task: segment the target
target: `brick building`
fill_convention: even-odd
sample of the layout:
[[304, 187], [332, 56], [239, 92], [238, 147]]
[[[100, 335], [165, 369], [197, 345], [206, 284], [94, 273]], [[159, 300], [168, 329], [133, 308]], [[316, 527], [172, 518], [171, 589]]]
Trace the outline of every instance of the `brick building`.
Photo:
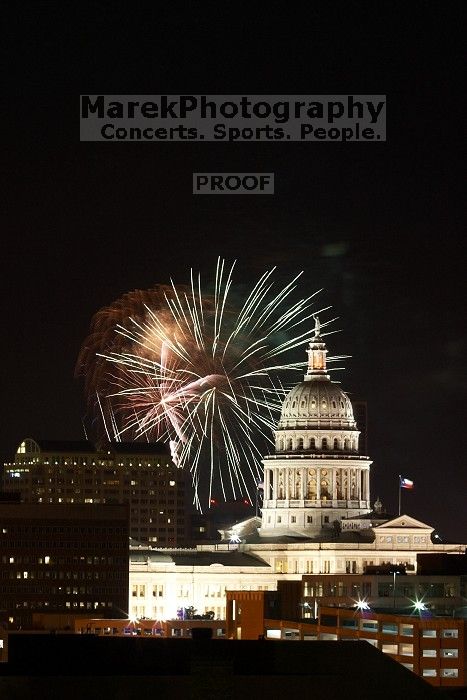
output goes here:
[[307, 641], [339, 641], [364, 640], [434, 686], [464, 686], [466, 677], [466, 630], [467, 620], [450, 616], [434, 616], [421, 606], [416, 610], [377, 610], [366, 605], [347, 607], [321, 605], [316, 618], [308, 620], [286, 614], [295, 611], [291, 601], [296, 600], [300, 589], [297, 582], [284, 582], [284, 592], [280, 581], [278, 592], [264, 591], [227, 591], [226, 635], [231, 639], [253, 639]]
[[4, 503], [0, 504], [0, 608], [11, 629], [27, 629], [32, 627], [34, 613], [49, 613], [65, 615], [93, 614], [105, 617], [127, 617], [128, 603], [128, 505], [41, 504]]

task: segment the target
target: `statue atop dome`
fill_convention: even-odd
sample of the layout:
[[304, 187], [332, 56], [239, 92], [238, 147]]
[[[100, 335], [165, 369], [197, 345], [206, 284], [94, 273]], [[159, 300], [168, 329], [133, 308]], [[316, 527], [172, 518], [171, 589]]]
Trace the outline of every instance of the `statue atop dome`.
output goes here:
[[314, 333], [315, 338], [320, 336], [320, 330], [321, 326], [318, 315], [317, 314], [313, 314], [313, 318], [315, 322]]

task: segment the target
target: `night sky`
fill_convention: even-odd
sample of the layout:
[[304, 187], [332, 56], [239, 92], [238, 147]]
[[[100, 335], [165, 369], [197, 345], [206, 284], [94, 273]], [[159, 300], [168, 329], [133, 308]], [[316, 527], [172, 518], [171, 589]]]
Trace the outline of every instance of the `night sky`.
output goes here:
[[[7, 19], [6, 79], [3, 136], [6, 147], [2, 263], [2, 407], [0, 443], [1, 461], [10, 459], [22, 438], [81, 439], [85, 405], [82, 383], [73, 377], [77, 355], [94, 313], [127, 291], [169, 281], [186, 282], [191, 265], [209, 278], [219, 255], [237, 263], [236, 280], [249, 284], [273, 264], [284, 281], [303, 269], [304, 294], [322, 288], [321, 305], [332, 305], [340, 333], [329, 337], [330, 354], [351, 354], [339, 378], [350, 396], [368, 401], [369, 451], [373, 463], [372, 492], [391, 512], [397, 509], [398, 473], [415, 481], [415, 491], [403, 493], [403, 510], [436, 527], [443, 537], [467, 542], [467, 525], [464, 510], [466, 487], [464, 448], [467, 380], [464, 299], [466, 252], [462, 212], [461, 141], [465, 119], [460, 103], [463, 84], [461, 49], [462, 3], [339, 3], [314, 5], [228, 2], [224, 3], [153, 4], [151, 11], [131, 7], [121, 12], [109, 3], [80, 4], [73, 11], [47, 2], [14, 12]], [[388, 139], [386, 143], [79, 143], [79, 94], [176, 94], [388, 94]], [[193, 172], [275, 172], [275, 196], [192, 196], [191, 181]]]

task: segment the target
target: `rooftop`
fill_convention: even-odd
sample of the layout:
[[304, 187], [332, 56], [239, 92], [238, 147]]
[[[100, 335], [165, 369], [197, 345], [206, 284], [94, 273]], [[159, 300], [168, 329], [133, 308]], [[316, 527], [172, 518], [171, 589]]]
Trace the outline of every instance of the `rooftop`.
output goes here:
[[154, 550], [146, 548], [147, 549], [130, 550], [130, 563], [169, 564], [174, 564], [177, 566], [200, 566], [208, 567], [214, 565], [246, 567], [259, 567], [270, 568], [266, 562], [251, 555], [234, 549], [227, 551], [173, 550]]

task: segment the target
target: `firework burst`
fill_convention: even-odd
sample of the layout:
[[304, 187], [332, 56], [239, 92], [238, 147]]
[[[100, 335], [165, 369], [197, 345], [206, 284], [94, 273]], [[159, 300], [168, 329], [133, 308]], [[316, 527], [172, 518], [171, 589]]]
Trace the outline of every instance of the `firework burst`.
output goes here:
[[190, 275], [190, 284], [185, 286], [159, 286], [145, 292], [138, 291], [127, 294], [94, 317], [90, 336], [82, 346], [76, 372], [85, 376], [86, 390], [91, 403], [96, 403], [109, 439], [164, 441], [170, 443], [173, 460], [179, 466], [191, 471], [197, 508], [210, 504], [214, 494], [227, 500], [246, 496], [253, 502], [256, 485], [261, 480], [261, 449], [271, 438], [283, 400], [288, 373], [302, 370], [305, 362], [287, 362], [291, 350], [309, 339], [312, 314], [326, 309], [313, 309], [316, 293], [294, 301], [301, 273], [284, 286], [274, 282], [274, 268], [265, 272], [240, 302], [232, 287], [234, 264], [228, 269], [223, 260], [218, 260], [213, 292], [203, 293], [200, 276]]

